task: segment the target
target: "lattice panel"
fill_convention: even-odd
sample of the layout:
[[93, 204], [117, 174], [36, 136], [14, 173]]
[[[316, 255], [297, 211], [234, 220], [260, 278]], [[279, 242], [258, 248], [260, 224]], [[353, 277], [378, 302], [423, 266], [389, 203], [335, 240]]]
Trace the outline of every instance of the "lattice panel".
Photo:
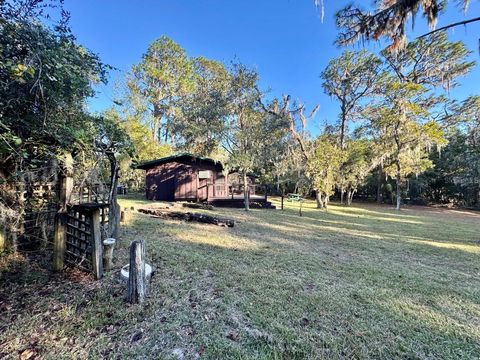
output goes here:
[[92, 271], [92, 240], [91, 233], [90, 218], [79, 212], [78, 211], [70, 210], [67, 217], [67, 229], [66, 242], [65, 261], [71, 265], [80, 267], [88, 271]]
[[50, 242], [53, 237], [54, 229], [54, 223], [55, 215], [58, 209], [58, 186], [56, 182], [38, 182], [29, 184], [25, 190], [22, 189], [22, 194], [25, 204], [25, 212], [24, 216], [20, 247], [23, 248], [32, 248], [37, 247], [40, 243], [46, 244]]

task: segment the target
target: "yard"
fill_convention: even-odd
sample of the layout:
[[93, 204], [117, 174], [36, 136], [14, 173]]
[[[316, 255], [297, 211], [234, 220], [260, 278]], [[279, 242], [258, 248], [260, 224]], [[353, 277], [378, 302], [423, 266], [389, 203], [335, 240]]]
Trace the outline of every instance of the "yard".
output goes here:
[[[0, 358], [91, 358], [242, 359], [361, 358], [478, 359], [480, 355], [480, 213], [420, 207], [405, 208], [399, 214], [387, 206], [353, 204], [352, 208], [332, 204], [327, 212], [316, 210], [313, 202], [306, 202], [300, 218], [297, 203], [286, 203], [286, 210], [253, 210], [247, 213], [239, 209], [218, 209], [214, 212], [237, 220], [234, 228], [156, 219], [136, 212], [122, 226], [122, 245], [116, 252], [116, 270], [97, 283], [75, 269], [63, 275], [53, 275], [42, 266], [42, 260], [26, 262], [21, 256], [0, 259], [1, 292], [0, 297]], [[130, 306], [125, 303], [125, 287], [118, 279], [118, 269], [127, 262], [127, 247], [133, 239], [145, 239], [148, 260], [156, 269], [146, 306]], [[121, 207], [139, 206], [149, 202], [131, 197], [121, 199]]]

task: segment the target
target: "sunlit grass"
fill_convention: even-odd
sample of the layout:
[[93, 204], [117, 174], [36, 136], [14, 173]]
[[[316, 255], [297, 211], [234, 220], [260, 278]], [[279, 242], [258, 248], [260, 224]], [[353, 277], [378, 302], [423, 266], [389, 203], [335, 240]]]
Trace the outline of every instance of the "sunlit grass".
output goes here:
[[[239, 359], [364, 358], [477, 359], [480, 352], [480, 215], [470, 212], [410, 207], [398, 213], [391, 206], [359, 205], [348, 207], [332, 204], [326, 212], [317, 210], [313, 201], [303, 203], [303, 216], [299, 217], [299, 204], [285, 202], [285, 210], [254, 210], [247, 213], [240, 209], [216, 209], [213, 214], [235, 218], [235, 228], [157, 219], [131, 210], [122, 226], [122, 238], [115, 254], [116, 269], [100, 282], [71, 280], [54, 278], [52, 290], [44, 294], [44, 288], [53, 281], [46, 275], [35, 275], [39, 269], [27, 269], [9, 283], [0, 301], [24, 312], [14, 319], [12, 309], [7, 310], [0, 338], [0, 351], [14, 354], [11, 358], [18, 358], [18, 351], [30, 346], [44, 358], [84, 358]], [[144, 307], [125, 305], [125, 285], [118, 280], [118, 269], [127, 262], [127, 246], [135, 239], [145, 239], [148, 260], [156, 269], [147, 303]], [[156, 205], [141, 199], [126, 197], [121, 200], [121, 208]], [[35, 334], [35, 347], [27, 334]], [[279, 199], [272, 200], [279, 207]]]

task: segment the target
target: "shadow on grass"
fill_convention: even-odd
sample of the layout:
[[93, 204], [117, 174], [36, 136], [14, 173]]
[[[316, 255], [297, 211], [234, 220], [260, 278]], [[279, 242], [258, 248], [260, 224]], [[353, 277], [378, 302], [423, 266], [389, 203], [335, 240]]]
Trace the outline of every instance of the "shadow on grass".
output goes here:
[[[252, 358], [256, 357], [315, 358], [392, 358], [396, 357], [445, 358], [471, 357], [478, 349], [479, 295], [478, 256], [470, 252], [441, 248], [421, 241], [442, 242], [449, 233], [441, 223], [436, 233], [429, 228], [436, 220], [419, 216], [421, 224], [397, 223], [384, 220], [373, 221], [363, 216], [354, 220], [340, 209], [335, 213], [324, 213], [310, 208], [301, 219], [293, 208], [282, 211], [259, 210], [246, 213], [240, 210], [225, 210], [214, 212], [238, 220], [233, 229], [209, 225], [160, 220], [136, 213], [122, 226], [120, 247], [116, 251], [116, 270], [100, 282], [71, 280], [66, 276], [54, 277], [37, 269], [25, 270], [22, 274], [10, 273], [12, 280], [2, 287], [2, 324], [0, 339], [0, 350], [14, 353], [30, 347], [42, 356], [53, 358], [69, 351], [73, 357], [120, 357], [173, 358], [180, 353], [185, 358]], [[128, 307], [124, 301], [125, 285], [115, 281], [116, 271], [127, 262], [127, 246], [135, 239], [146, 239], [147, 259], [157, 268], [146, 307]], [[479, 230], [475, 228], [462, 233], [462, 238]], [[34, 334], [35, 342], [24, 334]]]
[[[463, 354], [468, 358], [478, 351], [479, 334], [475, 327], [478, 317], [478, 294], [479, 282], [474, 276], [476, 270], [472, 266], [478, 258], [469, 253], [444, 249], [436, 250], [427, 244], [412, 244], [394, 237], [373, 241], [370, 232], [360, 235], [333, 231], [316, 223], [317, 219], [299, 218], [294, 222], [290, 213], [256, 211], [248, 214], [233, 210], [227, 213], [242, 220], [233, 230], [208, 225], [188, 224], [149, 218], [143, 215], [136, 216], [128, 227], [142, 229], [151, 261], [161, 269], [159, 276], [172, 279], [170, 283], [181, 295], [170, 295], [182, 299], [191, 291], [200, 292], [199, 285], [215, 287], [224, 296], [215, 316], [220, 328], [229, 328], [229, 313], [233, 311], [248, 314], [249, 326], [264, 335], [261, 345], [281, 354], [286, 345], [297, 344], [304, 355], [312, 357], [318, 355], [340, 357], [457, 357]], [[216, 343], [217, 351], [205, 353], [213, 358], [235, 349], [245, 356], [252, 355], [254, 350], [248, 348], [251, 340], [246, 329], [241, 334], [240, 351], [236, 342], [223, 342], [211, 328], [199, 329], [200, 342]], [[188, 302], [181, 300], [185, 311], [192, 316], [192, 326], [199, 326], [196, 321], [201, 321], [190, 311]], [[458, 263], [464, 261], [464, 273], [458, 272]], [[452, 302], [453, 306], [447, 307], [439, 300]], [[312, 342], [322, 344], [321, 349], [311, 346]], [[464, 309], [455, 306], [455, 302], [463, 303]], [[423, 305], [412, 308], [411, 303]], [[355, 224], [346, 224], [350, 228], [355, 228]], [[421, 309], [428, 309], [427, 316]], [[304, 239], [314, 234], [314, 238]]]

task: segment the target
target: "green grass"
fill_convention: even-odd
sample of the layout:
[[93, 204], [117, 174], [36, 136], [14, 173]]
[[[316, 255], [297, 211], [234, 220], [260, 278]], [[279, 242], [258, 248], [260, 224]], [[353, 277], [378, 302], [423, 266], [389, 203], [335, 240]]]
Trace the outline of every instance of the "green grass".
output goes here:
[[[302, 217], [298, 217], [298, 203], [286, 203], [286, 210], [254, 210], [248, 213], [238, 209], [217, 209], [216, 214], [235, 218], [237, 222], [234, 228], [156, 219], [133, 212], [122, 228], [122, 242], [116, 253], [116, 269], [100, 282], [94, 282], [75, 272], [57, 277], [20, 259], [13, 265], [4, 260], [4, 292], [0, 299], [0, 313], [4, 314], [0, 330], [0, 352], [15, 359], [26, 348], [45, 358], [150, 358], [263, 359], [344, 358], [479, 359], [480, 350], [480, 214], [429, 208], [408, 208], [398, 213], [387, 206], [357, 205], [350, 207], [332, 205], [327, 212], [314, 209], [314, 202], [305, 202]], [[148, 260], [156, 269], [146, 306], [129, 306], [124, 301], [125, 287], [118, 279], [118, 269], [127, 262], [127, 246], [134, 239], [145, 239]], [[121, 207], [146, 206], [149, 202], [127, 197], [121, 200]]]

